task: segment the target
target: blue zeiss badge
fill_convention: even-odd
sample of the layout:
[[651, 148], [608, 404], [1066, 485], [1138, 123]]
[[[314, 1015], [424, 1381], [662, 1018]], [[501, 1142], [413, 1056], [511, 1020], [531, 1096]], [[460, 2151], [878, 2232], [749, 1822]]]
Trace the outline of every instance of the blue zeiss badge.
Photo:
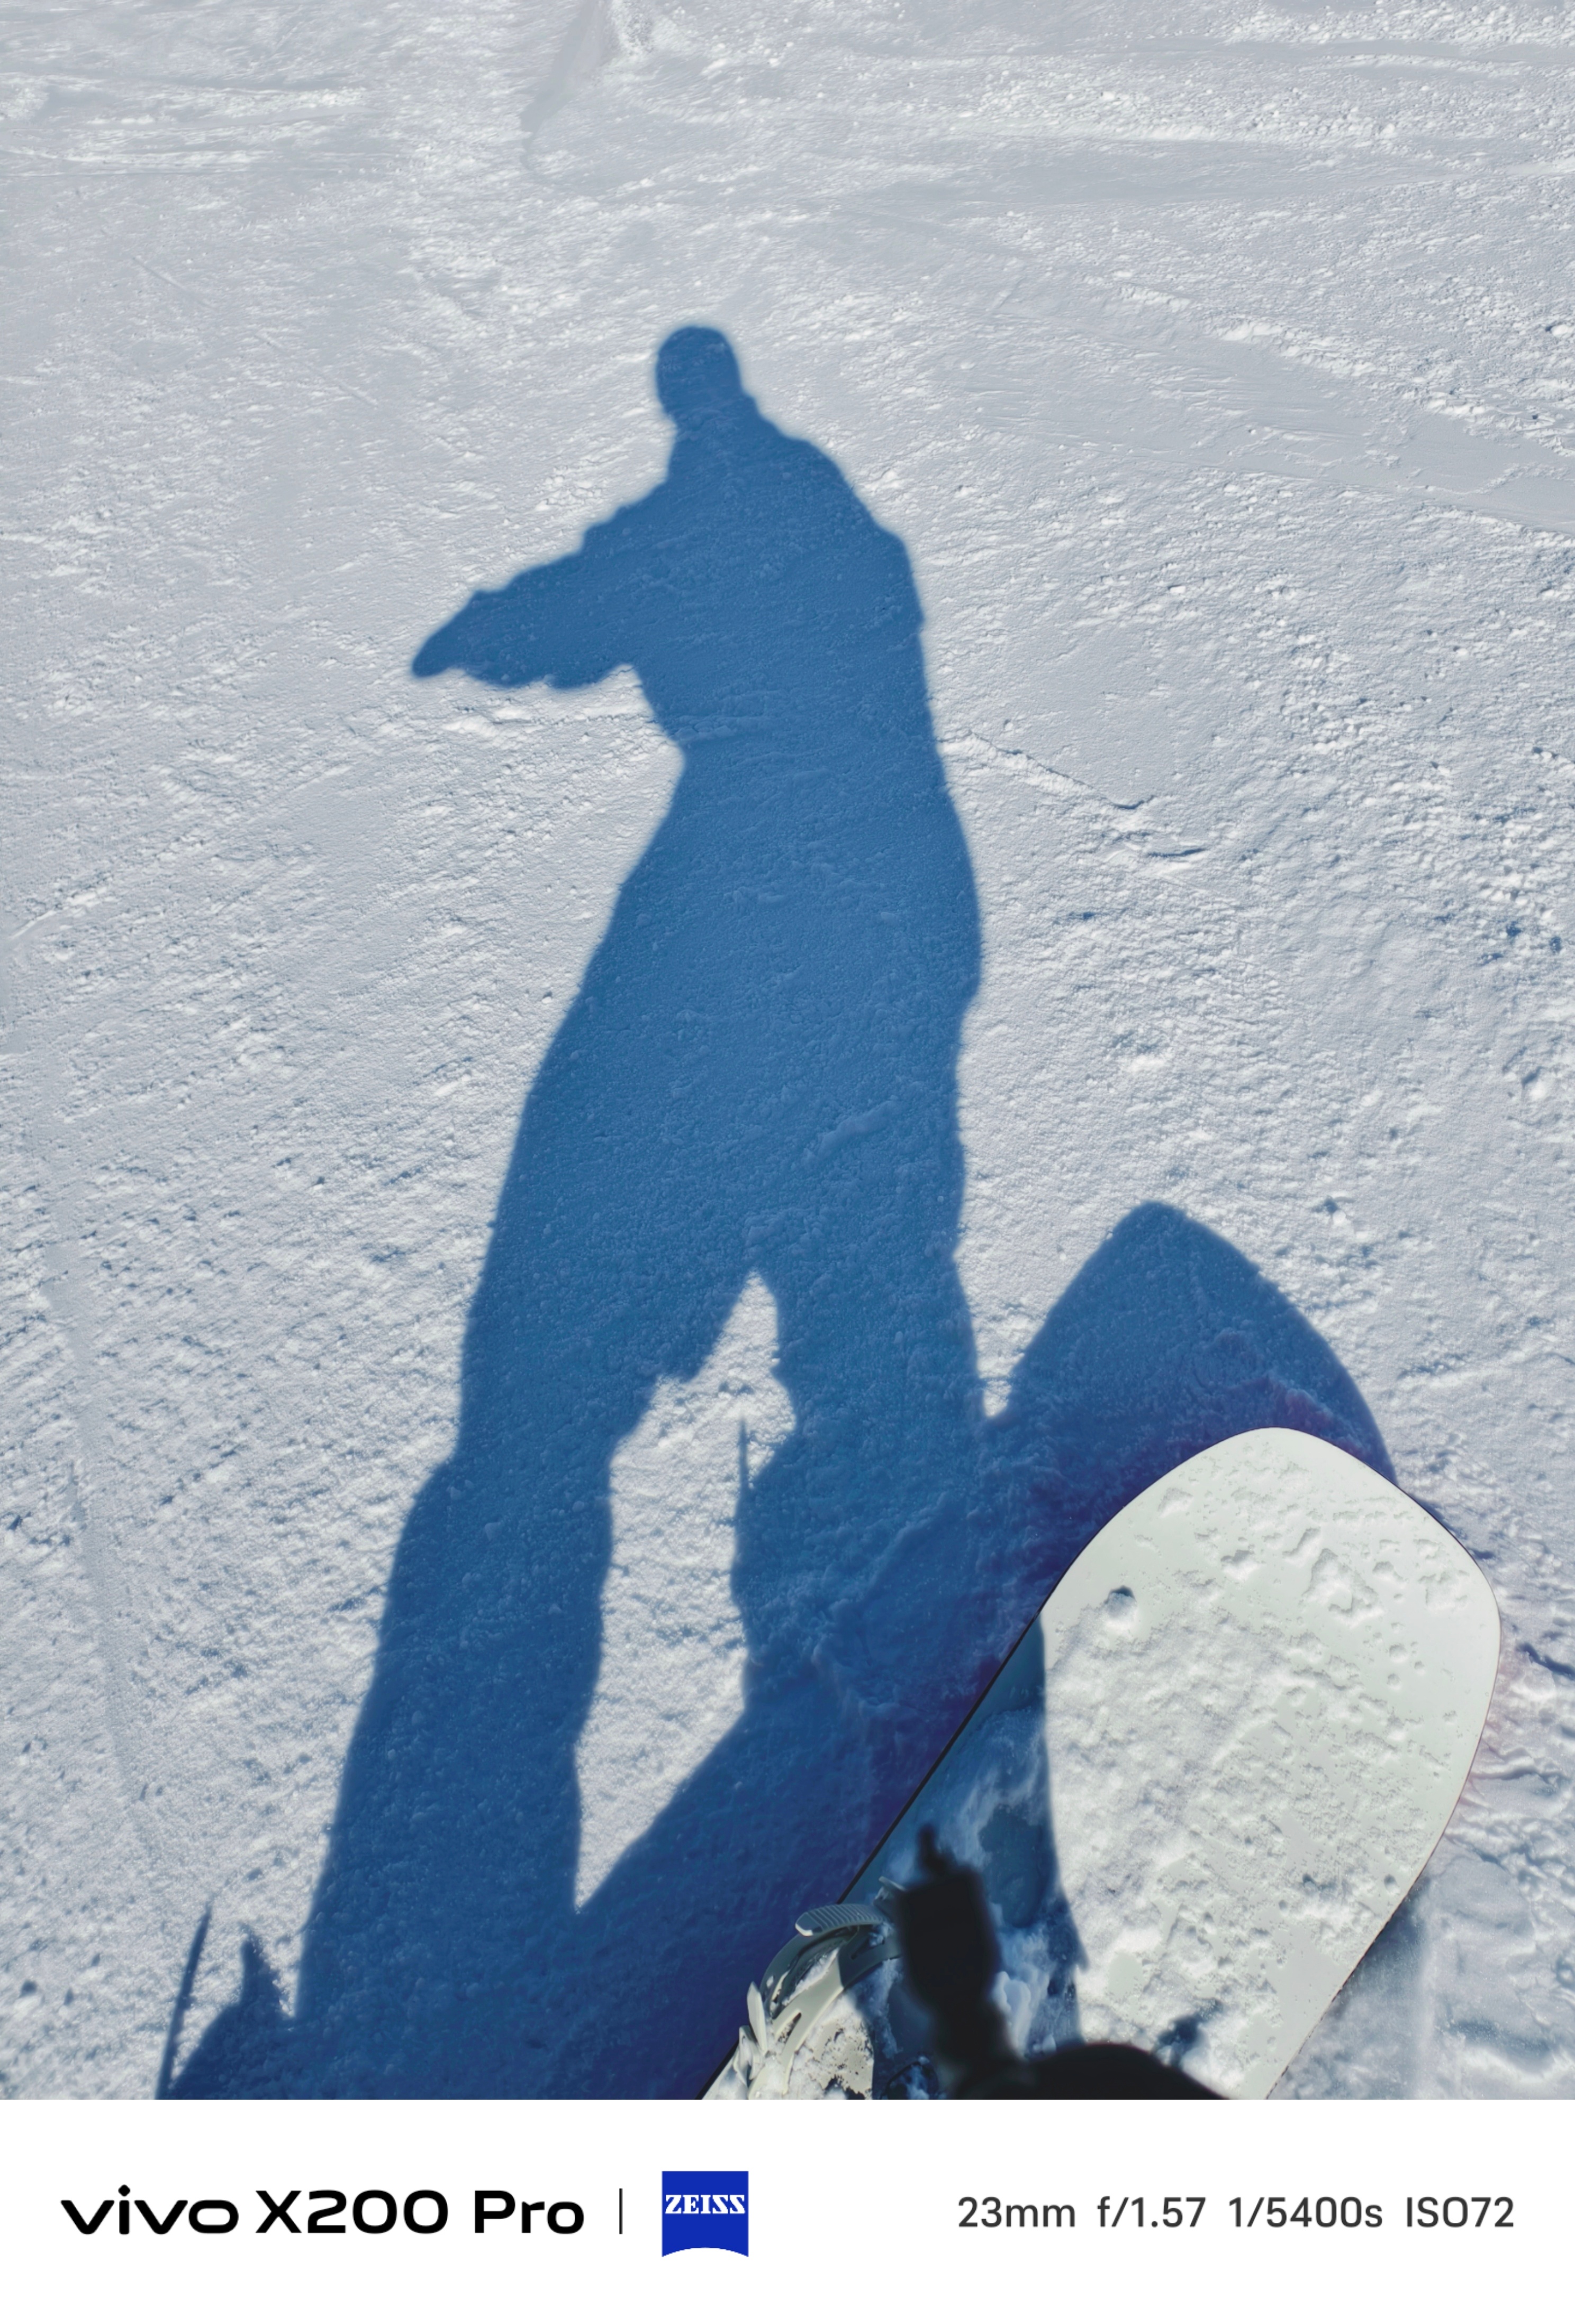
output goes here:
[[662, 2255], [703, 2246], [748, 2255], [748, 2175], [746, 2172], [664, 2172], [662, 2175]]

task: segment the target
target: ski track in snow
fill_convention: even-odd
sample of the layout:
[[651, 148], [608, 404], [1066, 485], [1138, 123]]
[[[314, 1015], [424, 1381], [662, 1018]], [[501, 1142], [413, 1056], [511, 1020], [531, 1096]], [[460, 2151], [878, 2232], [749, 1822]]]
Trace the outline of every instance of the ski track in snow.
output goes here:
[[[1140, 5], [801, 0], [749, 23], [711, 0], [265, 12], [131, 6], [16, 14], [0, 87], [12, 668], [0, 914], [5, 1748], [0, 2088], [21, 2097], [148, 2095], [194, 1926], [215, 1905], [190, 2021], [198, 2031], [233, 1991], [240, 1932], [253, 1930], [289, 1992], [401, 1525], [454, 1433], [460, 1339], [524, 1093], [673, 785], [677, 760], [626, 673], [579, 695], [412, 682], [410, 655], [472, 589], [554, 555], [661, 475], [669, 445], [649, 372], [665, 333], [697, 317], [727, 329], [765, 414], [825, 449], [914, 563], [933, 709], [982, 903], [986, 971], [960, 1061], [968, 1185], [960, 1258], [992, 1406], [1047, 1311], [1116, 1223], [1150, 1200], [1186, 1211], [1258, 1265], [1333, 1347], [1380, 1426], [1397, 1475], [1484, 1563], [1506, 1623], [1501, 1683], [1471, 1784], [1428, 1874], [1280, 2087], [1283, 2097], [1575, 2095], [1575, 1612], [1570, 929], [1575, 829], [1575, 295], [1570, 274], [1575, 41], [1553, 5]], [[757, 1285], [699, 1381], [664, 1388], [619, 1460], [607, 1638], [668, 1622], [636, 1683], [607, 1667], [580, 1746], [583, 1895], [709, 1746], [740, 1683], [725, 1592], [737, 1362], [750, 1371], [764, 1443], [786, 1422]], [[659, 1559], [694, 1568], [687, 1613]]]

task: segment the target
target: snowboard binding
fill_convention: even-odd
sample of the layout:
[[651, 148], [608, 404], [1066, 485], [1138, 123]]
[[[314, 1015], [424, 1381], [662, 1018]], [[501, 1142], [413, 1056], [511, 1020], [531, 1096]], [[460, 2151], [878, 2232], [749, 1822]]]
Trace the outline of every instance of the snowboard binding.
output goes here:
[[[809, 1908], [797, 1915], [792, 1934], [746, 1995], [746, 2019], [731, 2058], [705, 2094], [720, 2099], [876, 2095], [876, 2051], [857, 2003], [847, 2001], [856, 1988], [885, 1969], [888, 1985], [895, 1973], [900, 1942], [893, 1909], [896, 1888], [884, 1881], [873, 1904], [852, 1902]], [[891, 2061], [899, 2074], [919, 2063], [915, 2055]], [[882, 2096], [894, 2075], [882, 2075]]]

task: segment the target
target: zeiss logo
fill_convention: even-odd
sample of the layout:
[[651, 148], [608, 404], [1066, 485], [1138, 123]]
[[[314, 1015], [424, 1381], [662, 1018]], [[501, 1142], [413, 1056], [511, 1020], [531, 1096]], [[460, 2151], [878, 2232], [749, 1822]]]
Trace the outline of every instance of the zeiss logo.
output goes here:
[[694, 2247], [709, 2246], [748, 2255], [748, 2175], [746, 2172], [678, 2172], [662, 2173], [662, 2255]]

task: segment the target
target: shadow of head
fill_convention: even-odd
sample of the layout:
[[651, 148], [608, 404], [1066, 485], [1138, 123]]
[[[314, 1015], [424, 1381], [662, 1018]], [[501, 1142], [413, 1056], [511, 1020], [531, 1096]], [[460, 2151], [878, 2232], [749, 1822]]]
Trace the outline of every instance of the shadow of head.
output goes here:
[[658, 352], [654, 374], [658, 399], [681, 435], [695, 434], [709, 423], [749, 409], [751, 401], [745, 393], [737, 357], [727, 337], [710, 327], [686, 326], [671, 334]]

